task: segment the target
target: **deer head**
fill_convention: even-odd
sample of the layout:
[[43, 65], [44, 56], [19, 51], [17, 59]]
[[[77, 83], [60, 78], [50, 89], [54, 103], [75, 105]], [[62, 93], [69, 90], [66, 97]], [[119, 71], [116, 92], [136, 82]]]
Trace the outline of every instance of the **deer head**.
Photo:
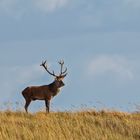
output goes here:
[[48, 70], [47, 61], [41, 62], [43, 63], [39, 66], [43, 66], [46, 71], [55, 78], [54, 83], [55, 81], [56, 86], [59, 88], [63, 86], [64, 86], [64, 85], [63, 81], [62, 81], [67, 74], [66, 71], [67, 73], [67, 68], [64, 69], [66, 70], [63, 70], [64, 62], [65, 61], [61, 60], [58, 62], [60, 65], [60, 74], [58, 75], [56, 75], [54, 71], [51, 72]]

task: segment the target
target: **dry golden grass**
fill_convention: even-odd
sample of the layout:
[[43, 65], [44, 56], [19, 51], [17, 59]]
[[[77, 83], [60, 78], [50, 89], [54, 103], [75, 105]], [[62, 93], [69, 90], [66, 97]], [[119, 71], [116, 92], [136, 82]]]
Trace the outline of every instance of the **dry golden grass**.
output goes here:
[[140, 114], [138, 113], [134, 113], [130, 114], [121, 112], [109, 111], [91, 111], [71, 112], [53, 112], [49, 114], [43, 113], [44, 112], [40, 112], [33, 114], [28, 114], [21, 112], [13, 112], [7, 111], [5, 112], [0, 112], [0, 140], [140, 140]]

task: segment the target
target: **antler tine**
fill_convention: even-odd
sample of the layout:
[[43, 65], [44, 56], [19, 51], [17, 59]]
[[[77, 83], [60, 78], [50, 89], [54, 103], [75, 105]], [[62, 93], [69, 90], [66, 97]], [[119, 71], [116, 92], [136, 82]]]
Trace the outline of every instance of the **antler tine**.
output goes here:
[[63, 60], [61, 60], [58, 62], [61, 66], [60, 73], [61, 76], [62, 74], [62, 73], [64, 62]]
[[64, 65], [64, 60], [60, 60], [58, 63], [61, 65]]
[[65, 68], [65, 70], [61, 73], [64, 74], [67, 72], [67, 68]]
[[41, 62], [43, 63], [41, 64], [39, 65], [41, 66], [45, 66], [45, 65], [47, 61], [46, 60]]
[[45, 59], [44, 63], [42, 60], [42, 64], [39, 66], [43, 66], [47, 72], [51, 75], [55, 77], [57, 77], [57, 74], [56, 76], [54, 70], [53, 73], [48, 70], [46, 63], [47, 61]]
[[68, 75], [66, 74], [65, 74], [67, 70], [67, 68], [63, 71], [64, 60], [60, 60], [58, 63], [61, 65], [60, 74], [60, 76], [65, 76], [62, 74]]

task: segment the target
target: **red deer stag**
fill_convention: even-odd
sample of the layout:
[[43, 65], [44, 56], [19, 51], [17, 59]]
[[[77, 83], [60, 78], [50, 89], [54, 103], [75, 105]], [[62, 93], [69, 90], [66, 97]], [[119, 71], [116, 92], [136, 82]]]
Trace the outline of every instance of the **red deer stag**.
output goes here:
[[28, 114], [28, 107], [31, 102], [31, 101], [40, 100], [45, 100], [46, 110], [46, 112], [50, 113], [49, 112], [50, 104], [50, 100], [55, 96], [57, 95], [60, 90], [60, 88], [64, 86], [65, 85], [62, 80], [65, 79], [63, 78], [67, 75], [66, 71], [67, 73], [67, 67], [63, 72], [63, 68], [64, 62], [63, 60], [59, 62], [57, 63], [59, 63], [61, 67], [60, 69], [60, 73], [61, 74], [57, 75], [53, 72], [55, 71], [51, 72], [49, 71], [47, 66], [46, 61], [41, 64], [40, 66], [43, 66], [47, 72], [51, 75], [55, 77], [54, 81], [50, 84], [49, 85], [37, 86], [33, 86], [25, 88], [22, 92], [23, 97], [24, 97], [26, 102], [25, 105], [25, 110]]

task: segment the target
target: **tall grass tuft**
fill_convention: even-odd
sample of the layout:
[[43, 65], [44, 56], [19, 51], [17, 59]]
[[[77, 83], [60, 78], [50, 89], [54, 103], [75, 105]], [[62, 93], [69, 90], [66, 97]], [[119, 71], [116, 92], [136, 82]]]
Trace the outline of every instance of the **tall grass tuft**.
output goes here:
[[0, 140], [140, 140], [140, 113], [128, 113], [112, 111], [100, 111], [86, 110], [88, 111], [72, 112], [52, 112], [49, 114], [47, 114], [43, 112], [39, 112], [32, 114], [28, 114], [19, 111], [15, 112], [10, 111], [0, 112]]

